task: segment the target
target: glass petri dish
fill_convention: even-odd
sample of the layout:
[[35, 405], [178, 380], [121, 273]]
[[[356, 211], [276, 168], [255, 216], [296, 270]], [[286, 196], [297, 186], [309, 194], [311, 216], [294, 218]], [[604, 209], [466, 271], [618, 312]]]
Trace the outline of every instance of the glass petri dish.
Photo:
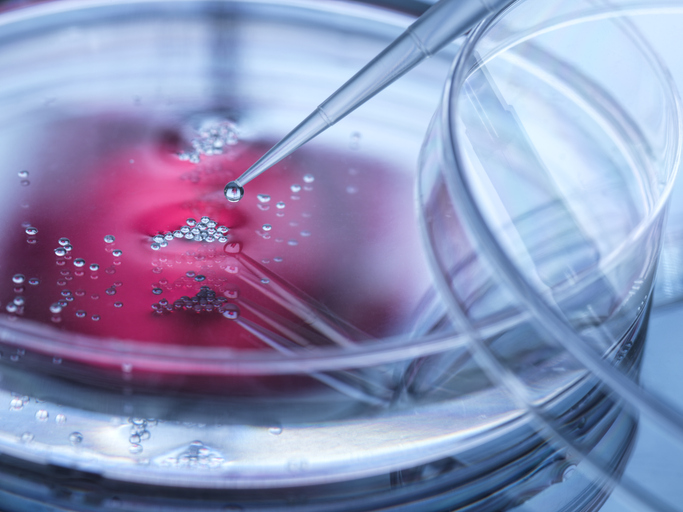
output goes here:
[[[413, 18], [396, 10], [349, 2], [173, 1], [53, 2], [5, 12], [0, 19], [0, 99], [4, 121], [0, 136], [5, 227], [0, 252], [1, 400], [8, 404], [0, 413], [0, 504], [12, 511], [39, 503], [48, 510], [107, 510], [145, 508], [176, 510], [487, 510], [509, 509], [546, 490], [563, 489], [564, 503], [580, 497], [575, 508], [603, 500], [610, 488], [569, 478], [581, 456], [549, 440], [528, 412], [467, 353], [473, 336], [445, 314], [439, 274], [433, 273], [415, 213], [423, 207], [415, 199], [418, 154], [458, 44], [446, 50], [253, 183], [238, 206], [225, 204], [221, 189], [340, 84], [392, 40]], [[520, 310], [481, 318], [481, 332], [534, 391], [533, 399], [585, 442], [581, 446], [612, 457], [611, 471], [620, 472], [632, 443], [635, 421], [570, 355], [537, 337], [535, 323], [520, 323]], [[625, 314], [630, 332], [602, 348], [602, 354], [632, 376], [637, 373], [647, 314]], [[519, 333], [526, 330], [531, 343], [519, 344]], [[640, 48], [628, 37], [626, 49]]]

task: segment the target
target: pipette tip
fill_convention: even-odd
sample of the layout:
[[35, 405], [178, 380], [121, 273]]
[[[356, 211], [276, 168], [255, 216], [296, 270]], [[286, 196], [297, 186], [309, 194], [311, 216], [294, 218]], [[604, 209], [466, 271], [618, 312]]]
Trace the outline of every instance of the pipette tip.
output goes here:
[[225, 186], [224, 191], [225, 196], [228, 201], [233, 202], [238, 202], [243, 197], [244, 193], [244, 188], [236, 181], [231, 181]]

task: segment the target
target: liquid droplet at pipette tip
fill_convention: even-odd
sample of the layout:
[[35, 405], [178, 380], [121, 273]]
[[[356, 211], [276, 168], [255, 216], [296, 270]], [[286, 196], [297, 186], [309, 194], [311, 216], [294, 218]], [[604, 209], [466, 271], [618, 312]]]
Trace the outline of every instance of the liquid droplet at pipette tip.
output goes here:
[[231, 181], [225, 186], [224, 191], [225, 196], [228, 201], [233, 202], [239, 202], [244, 195], [244, 189], [235, 181]]

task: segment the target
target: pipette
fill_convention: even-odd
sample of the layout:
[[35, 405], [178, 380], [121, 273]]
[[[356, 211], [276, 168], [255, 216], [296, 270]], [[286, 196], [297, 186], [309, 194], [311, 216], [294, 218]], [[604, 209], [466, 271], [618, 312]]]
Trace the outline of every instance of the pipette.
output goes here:
[[496, 12], [512, 2], [512, 0], [440, 0], [432, 6], [376, 57], [322, 103], [307, 117], [238, 178], [226, 185], [224, 192], [227, 199], [232, 202], [240, 201], [244, 193], [243, 186], [347, 115], [414, 67], [423, 60], [435, 53], [489, 14]]

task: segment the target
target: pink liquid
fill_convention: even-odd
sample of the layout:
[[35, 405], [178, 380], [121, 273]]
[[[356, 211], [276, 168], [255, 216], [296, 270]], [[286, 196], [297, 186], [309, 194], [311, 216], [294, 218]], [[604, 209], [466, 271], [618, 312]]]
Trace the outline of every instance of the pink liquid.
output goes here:
[[[235, 178], [270, 146], [270, 141], [240, 142], [225, 147], [222, 155], [202, 156], [198, 165], [177, 157], [190, 147], [176, 129], [154, 125], [139, 119], [113, 115], [54, 122], [38, 157], [16, 181], [5, 252], [2, 264], [0, 305], [9, 314], [71, 332], [152, 343], [273, 350], [243, 319], [290, 342], [289, 348], [350, 342], [396, 333], [405, 322], [406, 312], [419, 297], [422, 271], [414, 271], [420, 251], [412, 222], [412, 185], [409, 175], [395, 173], [358, 151], [359, 135], [351, 135], [348, 151], [300, 151], [248, 185], [245, 198], [238, 204], [227, 203], [221, 191], [225, 183]], [[224, 243], [175, 238], [163, 241], [157, 249], [153, 236], [179, 231], [191, 217], [200, 224], [202, 216], [229, 229]], [[311, 313], [333, 329], [332, 336], [310, 327]], [[66, 238], [71, 249], [61, 256], [59, 239]], [[104, 240], [109, 234], [116, 238], [112, 244]], [[376, 190], [388, 192], [378, 198]]]

